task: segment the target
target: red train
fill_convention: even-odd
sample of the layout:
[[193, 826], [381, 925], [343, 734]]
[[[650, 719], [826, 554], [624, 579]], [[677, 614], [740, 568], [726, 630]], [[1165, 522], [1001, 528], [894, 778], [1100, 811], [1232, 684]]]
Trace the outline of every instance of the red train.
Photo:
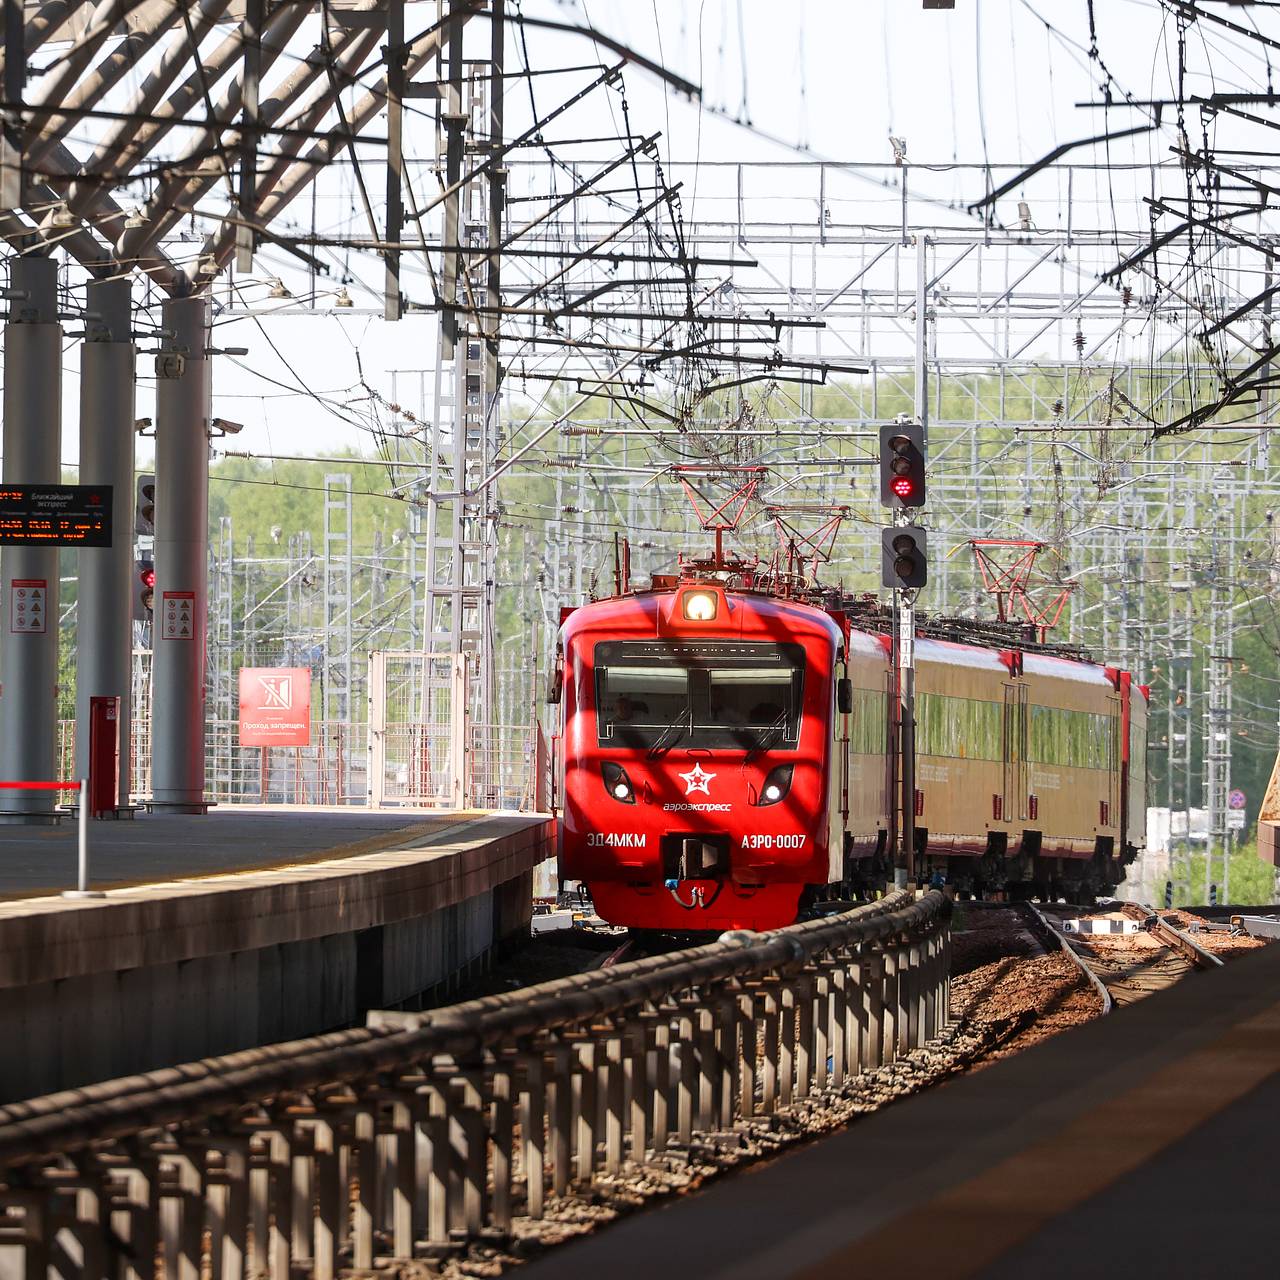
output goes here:
[[[555, 755], [561, 878], [585, 882], [599, 915], [614, 924], [667, 931], [773, 928], [793, 921], [806, 896], [846, 896], [892, 879], [895, 715], [887, 615], [873, 602], [824, 597], [786, 598], [755, 587], [753, 576], [694, 569], [679, 577], [655, 577], [653, 586], [566, 611], [559, 635], [553, 695], [563, 708]], [[1094, 893], [1114, 887], [1144, 840], [1146, 693], [1126, 673], [1014, 639], [1014, 632], [966, 643], [939, 637], [966, 625], [929, 623], [916, 644], [916, 869], [923, 883], [943, 876], [962, 889]]]

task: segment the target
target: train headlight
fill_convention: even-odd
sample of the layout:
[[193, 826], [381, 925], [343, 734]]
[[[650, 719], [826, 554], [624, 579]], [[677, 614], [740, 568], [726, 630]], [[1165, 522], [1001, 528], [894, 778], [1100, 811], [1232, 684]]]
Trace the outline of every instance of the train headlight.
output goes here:
[[686, 620], [699, 622], [712, 621], [717, 617], [718, 603], [716, 593], [708, 591], [688, 591], [683, 598], [683, 615]]
[[613, 798], [619, 802], [627, 804], [635, 804], [635, 791], [630, 779], [624, 768], [614, 762], [603, 762], [602, 767], [602, 773], [605, 786]]
[[788, 794], [792, 781], [794, 769], [793, 764], [777, 765], [768, 775], [761, 790], [757, 805], [762, 807], [777, 804]]

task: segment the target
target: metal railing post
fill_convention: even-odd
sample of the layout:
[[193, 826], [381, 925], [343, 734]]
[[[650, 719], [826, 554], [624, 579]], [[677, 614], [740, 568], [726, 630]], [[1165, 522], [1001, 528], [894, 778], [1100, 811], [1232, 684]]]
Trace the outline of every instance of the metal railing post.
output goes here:
[[671, 1128], [671, 1069], [670, 1024], [662, 1009], [653, 1016], [651, 1035], [652, 1044], [651, 1057], [653, 1068], [651, 1075], [652, 1083], [652, 1147], [656, 1155], [667, 1150]]
[[882, 1032], [883, 1041], [879, 1063], [884, 1064], [893, 1062], [897, 1055], [897, 1035], [899, 1004], [898, 994], [899, 980], [896, 949], [892, 946], [886, 946], [881, 961], [883, 977]]
[[906, 948], [907, 979], [905, 992], [906, 1000], [906, 1038], [905, 1047], [907, 1051], [913, 1050], [921, 1044], [922, 1012], [922, 997], [924, 986], [924, 978], [921, 942], [913, 940]]
[[594, 1040], [587, 1038], [577, 1045], [577, 1069], [574, 1074], [573, 1093], [575, 1104], [575, 1177], [580, 1180], [589, 1180], [594, 1170], [597, 1137], [598, 1105], [597, 1046]]
[[492, 1186], [491, 1217], [493, 1226], [504, 1232], [510, 1230], [513, 1214], [514, 1150], [514, 1107], [513, 1102], [515, 1067], [511, 1060], [501, 1060], [492, 1073], [491, 1082], [492, 1108]]
[[778, 1101], [778, 1081], [781, 1050], [780, 1041], [780, 1014], [777, 983], [770, 982], [765, 985], [761, 995], [763, 1030], [763, 1059], [761, 1067], [762, 1093], [759, 1111], [763, 1116], [775, 1113]]
[[830, 972], [831, 993], [829, 1015], [830, 1023], [831, 1063], [830, 1084], [837, 1089], [843, 1085], [847, 1075], [849, 1007], [847, 985], [850, 975], [843, 956]]
[[362, 1269], [372, 1269], [373, 1265], [379, 1182], [376, 1111], [371, 1107], [363, 1105], [355, 1114], [353, 1138], [353, 1152], [358, 1198], [352, 1210], [352, 1250], [353, 1266]]
[[804, 975], [796, 981], [794, 992], [796, 1027], [796, 1043], [795, 1064], [796, 1076], [795, 1097], [802, 1099], [810, 1096], [814, 1070], [815, 1004], [814, 983], [811, 977]]
[[647, 1148], [649, 1103], [648, 1098], [648, 1019], [638, 1027], [631, 1030], [625, 1039], [624, 1082], [630, 1110], [629, 1129], [631, 1159], [638, 1165], [644, 1162]]
[[912, 1003], [911, 987], [912, 975], [909, 956], [909, 947], [900, 937], [895, 944], [894, 951], [898, 976], [898, 984], [896, 1018], [896, 1046], [895, 1057], [903, 1056], [910, 1050], [909, 1031], [909, 1013]]
[[416, 1107], [408, 1097], [400, 1097], [393, 1102], [391, 1110], [390, 1167], [388, 1175], [390, 1207], [390, 1228], [393, 1254], [398, 1257], [412, 1257], [415, 1228], [421, 1224], [416, 1221], [417, 1145]]
[[757, 1066], [759, 1049], [757, 1040], [756, 1021], [756, 1004], [754, 994], [751, 990], [743, 990], [737, 996], [735, 1002], [735, 1014], [738, 1024], [736, 1053], [738, 1061], [738, 1111], [741, 1118], [750, 1120], [756, 1113], [755, 1089], [759, 1074]]
[[526, 1054], [522, 1059], [523, 1083], [520, 1095], [520, 1120], [522, 1143], [522, 1168], [526, 1190], [526, 1214], [537, 1220], [543, 1216], [546, 1179], [546, 1139], [545, 1135], [546, 1093], [543, 1054], [539, 1051]]
[[819, 967], [814, 983], [812, 1003], [813, 1073], [813, 1087], [819, 1091], [824, 1091], [828, 1085], [830, 1051], [831, 985], [829, 968], [824, 964]]

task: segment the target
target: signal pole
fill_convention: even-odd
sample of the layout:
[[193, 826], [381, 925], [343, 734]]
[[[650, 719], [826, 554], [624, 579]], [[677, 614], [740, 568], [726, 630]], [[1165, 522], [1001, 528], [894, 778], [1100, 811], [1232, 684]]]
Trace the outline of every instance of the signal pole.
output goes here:
[[893, 625], [892, 650], [897, 700], [900, 824], [900, 846], [895, 862], [895, 885], [901, 889], [916, 879], [915, 796], [914, 639], [914, 610], [916, 591], [927, 582], [926, 531], [911, 522], [909, 510], [923, 505], [926, 497], [923, 424], [904, 415], [880, 429], [880, 502], [893, 510], [893, 524], [882, 531], [882, 584], [892, 590]]
[[[901, 825], [905, 887], [915, 883], [915, 807], [914, 628], [914, 608], [916, 589], [907, 588], [894, 591], [894, 606], [898, 627], [897, 643], [901, 758], [902, 821]], [[906, 512], [897, 512], [895, 516], [895, 526], [906, 525]]]

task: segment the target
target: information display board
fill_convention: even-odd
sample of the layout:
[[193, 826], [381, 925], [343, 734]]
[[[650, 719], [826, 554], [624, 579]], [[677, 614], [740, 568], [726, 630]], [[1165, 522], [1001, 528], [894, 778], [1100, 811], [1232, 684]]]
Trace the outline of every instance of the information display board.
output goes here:
[[0, 487], [0, 546], [76, 546], [105, 548], [112, 546], [112, 487], [97, 485], [47, 485], [5, 484]]

